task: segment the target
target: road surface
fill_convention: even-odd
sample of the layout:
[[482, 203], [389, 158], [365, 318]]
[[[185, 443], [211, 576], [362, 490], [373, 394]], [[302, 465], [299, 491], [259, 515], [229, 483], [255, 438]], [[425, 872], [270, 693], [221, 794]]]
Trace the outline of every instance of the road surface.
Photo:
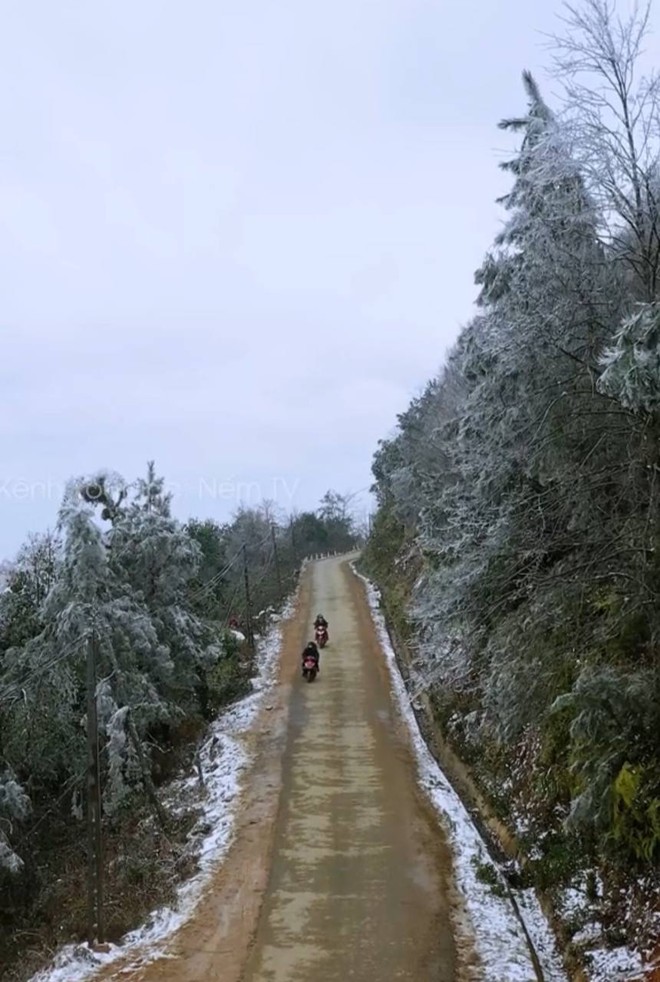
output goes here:
[[[105, 971], [103, 978], [135, 982], [329, 982], [459, 982], [458, 956], [451, 929], [451, 860], [440, 829], [416, 785], [414, 764], [406, 736], [393, 705], [386, 661], [378, 643], [362, 587], [344, 559], [318, 561], [308, 570], [296, 618], [284, 632], [281, 684], [255, 735], [256, 764], [249, 783], [236, 841], [192, 919], [173, 938], [165, 957], [141, 969], [129, 960]], [[322, 610], [330, 624], [330, 645], [322, 652], [320, 676], [310, 685], [299, 677], [299, 657], [315, 613]]]
[[447, 864], [438, 842], [439, 835], [416, 791], [413, 768], [406, 743], [397, 731], [386, 670], [357, 581], [346, 564], [333, 560], [315, 565], [312, 609], [322, 611], [330, 622], [330, 644], [322, 653], [321, 672], [314, 684], [301, 684], [294, 690], [282, 797], [270, 877], [254, 946], [244, 978], [246, 982], [296, 982], [348, 980], [453, 980], [455, 957], [444, 886]]

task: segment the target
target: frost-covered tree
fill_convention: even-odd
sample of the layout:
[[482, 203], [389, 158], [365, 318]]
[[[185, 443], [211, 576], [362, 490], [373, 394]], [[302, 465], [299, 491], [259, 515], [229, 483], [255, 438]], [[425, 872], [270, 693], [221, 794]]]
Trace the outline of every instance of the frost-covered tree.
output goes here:
[[[140, 764], [140, 781], [153, 797], [144, 738], [153, 725], [178, 718], [182, 710], [174, 698], [176, 667], [170, 646], [159, 637], [160, 622], [145, 601], [144, 594], [133, 586], [115, 548], [110, 549], [90, 501], [92, 481], [73, 481], [69, 487], [60, 512], [60, 527], [63, 540], [61, 569], [42, 607], [43, 631], [27, 643], [6, 653], [5, 682], [9, 696], [9, 707], [3, 725], [3, 751], [17, 773], [29, 773], [31, 784], [45, 789], [80, 780], [85, 767], [85, 668], [90, 643], [97, 647], [99, 678], [110, 680], [111, 717], [123, 708], [132, 748]], [[125, 565], [129, 551], [138, 558], [128, 561], [138, 564], [149, 536], [136, 534], [131, 546], [123, 539]], [[104, 703], [100, 708], [102, 727], [108, 718]], [[176, 594], [165, 590], [164, 605]], [[139, 512], [140, 492], [132, 516]], [[171, 616], [177, 620], [176, 606]]]
[[61, 565], [58, 577], [44, 601], [40, 613], [44, 626], [41, 632], [21, 647], [10, 648], [5, 655], [5, 681], [9, 705], [3, 727], [3, 750], [17, 773], [29, 773], [33, 785], [54, 786], [81, 774], [84, 766], [84, 733], [80, 725], [84, 710], [84, 672], [86, 645], [94, 632], [100, 628], [98, 609], [109, 591], [109, 576], [100, 531], [92, 522], [91, 509], [83, 503], [76, 487], [72, 485], [68, 489], [60, 514], [60, 527], [63, 540]]
[[618, 400], [622, 406], [635, 412], [657, 413], [660, 407], [660, 304], [642, 304], [631, 317], [625, 321], [615, 338], [613, 346], [603, 353], [601, 360], [604, 370], [598, 382], [598, 389]]
[[591, 192], [599, 203], [605, 220], [600, 227], [602, 237], [614, 256], [633, 276], [633, 296], [648, 303], [658, 298], [660, 268], [660, 219], [658, 189], [658, 136], [660, 120], [660, 75], [656, 68], [645, 74], [641, 67], [644, 44], [649, 34], [651, 2], [634, 7], [626, 18], [619, 17], [613, 0], [584, 0], [580, 5], [565, 4], [565, 31], [552, 39], [557, 73], [564, 83], [567, 110], [579, 149], [582, 168]]
[[4, 588], [0, 596], [0, 660], [3, 651], [14, 645], [22, 644], [42, 630], [41, 612], [42, 606], [58, 574], [60, 555], [60, 545], [54, 533], [48, 532], [42, 536], [32, 535], [21, 549], [14, 561], [4, 564]]
[[[368, 562], [386, 588], [386, 608], [414, 652], [413, 685], [429, 688], [448, 733], [468, 733], [490, 760], [539, 770], [539, 807], [552, 826], [570, 811], [572, 828], [590, 848], [595, 841], [647, 861], [660, 842], [659, 713], [657, 708], [660, 532], [657, 312], [653, 301], [654, 178], [645, 182], [641, 211], [635, 213], [636, 179], [651, 172], [658, 139], [647, 130], [646, 159], [629, 173], [615, 154], [620, 134], [603, 133], [600, 172], [583, 129], [550, 111], [532, 77], [524, 74], [528, 113], [502, 123], [504, 130], [521, 136], [519, 151], [505, 167], [512, 177], [512, 189], [502, 200], [508, 217], [478, 274], [480, 314], [463, 330], [446, 367], [398, 419], [397, 433], [381, 443], [373, 463], [378, 510], [367, 552]], [[629, 77], [623, 86], [624, 102], [653, 119], [653, 85], [648, 88], [648, 102], [634, 100]], [[611, 47], [612, 82], [619, 70], [623, 34]], [[588, 0], [585, 18], [603, 10], [600, 0]], [[612, 194], [616, 185], [628, 196], [614, 209]], [[409, 603], [401, 609], [402, 580], [408, 584]], [[641, 143], [625, 150], [640, 161]], [[599, 89], [591, 105], [604, 109]]]
[[24, 822], [30, 814], [31, 804], [28, 796], [16, 780], [11, 770], [0, 773], [0, 870], [4, 870], [12, 874], [20, 872], [24, 864], [22, 859], [15, 851], [11, 843], [15, 823]]
[[441, 496], [420, 512], [423, 545], [439, 559], [435, 587], [442, 603], [423, 603], [419, 613], [431, 620], [435, 608], [443, 621], [450, 612], [461, 620], [469, 609], [475, 644], [495, 643], [490, 632], [492, 617], [514, 607], [542, 566], [558, 562], [574, 538], [574, 513], [565, 496], [564, 481], [574, 481], [576, 460], [590, 451], [582, 415], [593, 391], [591, 372], [595, 353], [608, 333], [609, 315], [602, 268], [603, 255], [596, 238], [597, 218], [573, 158], [565, 131], [544, 102], [531, 75], [523, 75], [530, 109], [524, 117], [503, 121], [502, 128], [523, 134], [519, 154], [504, 167], [514, 176], [512, 191], [502, 200], [510, 216], [478, 275], [483, 313], [464, 333], [453, 361], [466, 384], [458, 419], [448, 427], [444, 471], [453, 475]]
[[128, 494], [125, 502], [113, 517], [110, 538], [110, 565], [117, 578], [124, 581], [134, 597], [146, 607], [153, 628], [156, 632], [167, 667], [168, 684], [177, 689], [176, 701], [185, 701], [186, 691], [192, 699], [197, 669], [204, 656], [204, 651], [209, 639], [202, 623], [189, 607], [187, 594], [189, 584], [197, 575], [201, 554], [197, 544], [170, 512], [170, 498], [163, 492], [164, 480], [156, 477], [154, 465], [150, 463], [146, 479], [139, 481], [133, 494]]
[[[71, 481], [61, 506], [57, 534], [30, 541], [14, 561], [3, 566], [0, 581], [0, 863], [3, 925], [19, 922], [25, 911], [35, 918], [52, 905], [54, 878], [62, 873], [57, 857], [66, 854], [66, 875], [74, 876], [82, 851], [67, 851], [80, 834], [76, 826], [85, 813], [87, 665], [95, 661], [103, 814], [114, 835], [132, 835], [136, 826], [145, 829], [144, 810], [150, 808], [170, 834], [177, 835], [162, 807], [156, 787], [209, 719], [230, 701], [249, 691], [253, 662], [245, 645], [225, 627], [231, 614], [244, 615], [244, 544], [255, 614], [281, 602], [294, 582], [294, 573], [305, 553], [289, 526], [270, 505], [242, 512], [226, 525], [193, 521], [184, 526], [173, 516], [165, 484], [151, 462], [144, 477], [130, 483], [108, 470]], [[117, 889], [128, 868], [123, 861], [108, 865], [108, 894]], [[326, 526], [313, 516], [321, 532]]]

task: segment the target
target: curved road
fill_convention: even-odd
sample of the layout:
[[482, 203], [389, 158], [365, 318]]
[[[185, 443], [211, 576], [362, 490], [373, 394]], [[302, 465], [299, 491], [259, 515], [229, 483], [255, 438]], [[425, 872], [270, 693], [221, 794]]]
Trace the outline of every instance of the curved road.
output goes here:
[[[235, 841], [191, 919], [173, 936], [164, 955], [145, 965], [139, 952], [106, 969], [99, 977], [126, 982], [245, 982], [459, 982], [458, 956], [451, 926], [451, 861], [441, 830], [416, 785], [415, 768], [406, 732], [393, 705], [387, 665], [375, 632], [361, 582], [352, 573], [345, 558], [315, 562], [305, 574], [297, 614], [284, 629], [280, 683], [251, 738], [256, 759], [246, 790]], [[320, 609], [330, 623], [330, 643], [321, 655], [321, 673], [311, 685], [299, 678], [299, 652], [311, 635], [313, 615]], [[461, 960], [474, 961], [468, 951]]]

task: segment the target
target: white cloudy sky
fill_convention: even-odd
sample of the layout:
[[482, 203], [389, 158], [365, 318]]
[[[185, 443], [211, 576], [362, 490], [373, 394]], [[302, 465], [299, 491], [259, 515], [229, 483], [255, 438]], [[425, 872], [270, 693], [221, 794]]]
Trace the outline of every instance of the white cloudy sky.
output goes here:
[[0, 31], [0, 309], [2, 394], [0, 488], [0, 557], [16, 549], [28, 531], [53, 524], [60, 486], [70, 475], [106, 466], [133, 478], [151, 457], [177, 489], [177, 512], [226, 517], [235, 504], [232, 489], [237, 482], [257, 482], [262, 495], [296, 507], [314, 506], [327, 487], [356, 491], [370, 482], [370, 458], [377, 442], [436, 367], [471, 311], [474, 271], [501, 221], [495, 198], [507, 185], [497, 166], [509, 139], [495, 128], [498, 120], [524, 108], [519, 71], [548, 62], [539, 32], [554, 27], [554, 12], [545, 0], [191, 0], [2, 0]]

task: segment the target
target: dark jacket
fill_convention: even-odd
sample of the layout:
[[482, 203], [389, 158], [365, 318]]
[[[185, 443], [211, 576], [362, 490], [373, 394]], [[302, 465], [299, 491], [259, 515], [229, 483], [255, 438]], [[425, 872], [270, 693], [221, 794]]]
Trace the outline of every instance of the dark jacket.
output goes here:
[[301, 658], [301, 662], [304, 662], [305, 659], [310, 656], [315, 659], [318, 667], [320, 659], [319, 651], [315, 643], [311, 642], [305, 647], [302, 653]]

